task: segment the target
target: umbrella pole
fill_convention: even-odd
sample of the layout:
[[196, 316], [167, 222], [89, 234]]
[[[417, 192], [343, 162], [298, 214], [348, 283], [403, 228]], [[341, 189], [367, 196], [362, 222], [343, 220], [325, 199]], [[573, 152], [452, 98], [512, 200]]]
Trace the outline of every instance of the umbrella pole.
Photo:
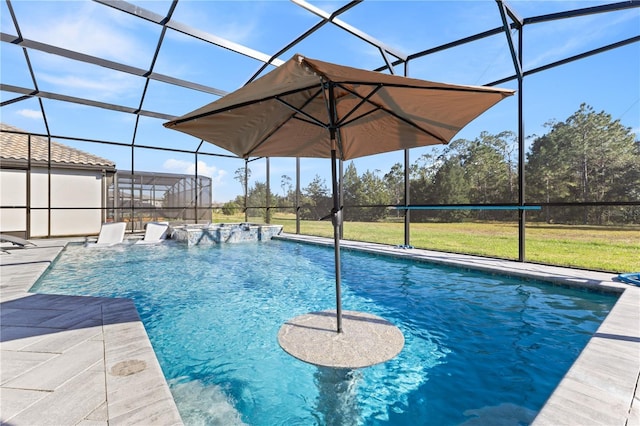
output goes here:
[[339, 203], [338, 182], [336, 166], [336, 157], [335, 140], [331, 152], [332, 183], [333, 201], [332, 218], [332, 222], [334, 230], [335, 273], [336, 303], [337, 333], [342, 333], [342, 316], [341, 293], [341, 273], [340, 250], [340, 229], [342, 222], [342, 214]]

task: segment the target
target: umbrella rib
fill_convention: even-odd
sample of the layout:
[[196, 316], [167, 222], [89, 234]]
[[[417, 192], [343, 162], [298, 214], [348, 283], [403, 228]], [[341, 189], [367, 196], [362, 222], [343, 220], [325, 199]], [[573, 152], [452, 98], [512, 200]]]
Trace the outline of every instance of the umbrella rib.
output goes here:
[[326, 129], [327, 125], [326, 124], [314, 117], [302, 110], [319, 94], [320, 94], [321, 90], [319, 90], [312, 96], [310, 96], [300, 108], [296, 107], [295, 106], [280, 98], [281, 97], [276, 95], [274, 99], [278, 101], [295, 112], [292, 116], [288, 117], [290, 118], [295, 117], [295, 114], [300, 114], [305, 116], [315, 124]]
[[[376, 93], [384, 86], [382, 84], [378, 84], [366, 97], [362, 98], [358, 104], [341, 119], [336, 123], [338, 126], [345, 125], [358, 119], [365, 115], [369, 114], [366, 113], [352, 120], [346, 121], [348, 117], [352, 114], [365, 103]], [[346, 88], [339, 84], [337, 85], [345, 90], [350, 91]], [[357, 93], [356, 96], [360, 96]], [[372, 112], [374, 111], [369, 111]]]
[[[326, 125], [312, 116], [303, 111], [302, 108], [306, 107], [312, 100], [316, 96], [320, 93], [320, 89], [312, 96], [308, 98], [300, 108], [298, 108], [285, 101], [278, 96], [273, 97], [278, 101], [293, 111], [290, 115], [277, 126], [275, 127], [269, 132], [247, 152], [244, 155], [245, 158], [251, 155], [251, 153], [261, 146], [275, 133], [290, 120], [295, 118], [304, 121], [308, 123], [317, 125], [326, 129]], [[305, 120], [295, 116], [299, 113], [313, 121]]]
[[276, 132], [290, 120], [292, 116], [289, 116], [289, 118], [285, 120], [282, 121], [279, 125], [275, 127], [269, 132], [257, 143], [247, 152], [243, 154], [243, 158], [248, 158], [252, 153], [253, 152], [263, 144]]
[[246, 106], [266, 101], [273, 99], [277, 99], [282, 96], [286, 96], [315, 88], [315, 85], [311, 85], [300, 88], [259, 99], [253, 99], [248, 101], [235, 104], [222, 108], [216, 110], [203, 112], [199, 114], [174, 120], [165, 124], [165, 126], [173, 126], [194, 120], [229, 111]]
[[426, 134], [431, 136], [440, 141], [444, 144], [448, 143], [447, 139], [428, 130], [423, 128], [414, 122], [399, 115], [393, 111], [380, 106], [380, 109], [386, 112], [409, 125]]
[[345, 123], [341, 123], [344, 126], [353, 122], [369, 114], [378, 110], [381, 110], [389, 114], [422, 132], [440, 141], [444, 144], [448, 143], [446, 139], [441, 136], [434, 133], [428, 130], [423, 128], [414, 122], [401, 116], [393, 111], [375, 103], [369, 99], [365, 99], [359, 94], [355, 92], [347, 87], [340, 85], [341, 88], [356, 96], [373, 105], [376, 109], [370, 111]]
[[328, 127], [325, 123], [321, 123], [315, 120], [314, 121], [308, 120], [303, 117], [298, 117], [294, 115], [293, 116], [289, 118], [293, 119], [298, 120], [303, 122], [321, 127], [325, 129], [329, 128]]
[[365, 117], [373, 113], [382, 109], [381, 107], [377, 106], [373, 109], [363, 113], [345, 122], [341, 122], [340, 126], [347, 126], [352, 123]]

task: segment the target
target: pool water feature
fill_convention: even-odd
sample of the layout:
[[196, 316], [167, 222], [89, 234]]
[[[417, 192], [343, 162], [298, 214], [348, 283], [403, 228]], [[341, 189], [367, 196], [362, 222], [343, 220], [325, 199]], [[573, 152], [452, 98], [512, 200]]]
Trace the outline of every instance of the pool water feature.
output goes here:
[[269, 241], [275, 235], [282, 233], [283, 225], [277, 225], [248, 223], [227, 223], [201, 224], [179, 225], [171, 227], [171, 239], [192, 245], [207, 245], [227, 243], [241, 243], [263, 241]]
[[406, 340], [404, 350], [388, 363], [353, 371], [317, 368], [294, 359], [279, 348], [276, 334], [286, 320], [308, 312], [329, 309], [334, 305], [333, 249], [283, 241], [264, 243], [200, 247], [174, 243], [150, 246], [129, 245], [91, 251], [71, 244], [31, 291], [45, 293], [127, 297], [135, 301], [185, 424], [311, 425], [316, 424], [365, 425], [465, 424], [530, 423], [615, 302], [616, 296], [565, 288], [537, 282], [343, 250], [343, 307], [380, 316], [400, 327]]

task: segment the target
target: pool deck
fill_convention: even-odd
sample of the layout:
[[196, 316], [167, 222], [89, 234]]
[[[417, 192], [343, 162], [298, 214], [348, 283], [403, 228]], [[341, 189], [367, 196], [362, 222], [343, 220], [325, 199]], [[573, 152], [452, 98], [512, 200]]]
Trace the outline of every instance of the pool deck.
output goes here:
[[6, 250], [0, 257], [0, 422], [4, 425], [150, 425], [174, 425], [183, 423], [142, 323], [132, 302], [127, 299], [48, 295], [28, 293], [29, 289], [63, 249], [67, 240], [32, 240], [38, 245], [22, 249], [3, 244], [1, 248]]
[[[9, 425], [100, 425], [115, 424], [164, 425], [183, 424], [139, 316], [131, 300], [88, 297], [28, 294], [29, 289], [57, 256], [70, 239], [34, 240], [38, 247], [14, 248], [7, 244], [0, 245], [7, 252], [0, 255], [0, 422]], [[622, 293], [618, 301], [535, 419], [534, 425], [605, 425], [640, 426], [640, 394], [637, 389], [640, 376], [640, 288], [614, 281], [615, 275], [611, 274], [415, 249], [405, 249], [370, 243], [343, 241], [342, 248], [363, 250], [373, 253], [406, 257], [437, 263], [554, 282], [559, 284], [593, 288]], [[280, 238], [331, 246], [332, 239], [284, 234]]]

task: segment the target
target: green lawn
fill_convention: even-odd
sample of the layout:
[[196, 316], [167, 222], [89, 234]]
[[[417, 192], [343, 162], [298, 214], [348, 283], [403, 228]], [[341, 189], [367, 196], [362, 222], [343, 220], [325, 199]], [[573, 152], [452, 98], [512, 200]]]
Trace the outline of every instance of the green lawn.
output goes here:
[[[531, 262], [613, 272], [623, 272], [640, 271], [640, 226], [615, 227], [601, 226], [582, 226], [535, 224], [527, 224], [526, 233], [526, 260]], [[415, 247], [443, 251], [478, 255], [508, 259], [518, 259], [518, 223], [488, 222], [466, 222], [464, 223], [411, 223], [411, 245]], [[344, 239], [374, 242], [395, 245], [404, 243], [404, 224], [385, 222], [344, 222]], [[304, 234], [333, 237], [333, 229], [330, 221], [302, 221], [300, 231]], [[271, 223], [284, 225], [284, 232], [295, 233], [295, 219], [294, 215], [276, 214], [272, 219]], [[218, 222], [244, 221], [244, 216], [218, 216], [213, 219]], [[251, 221], [261, 221], [255, 217]]]

